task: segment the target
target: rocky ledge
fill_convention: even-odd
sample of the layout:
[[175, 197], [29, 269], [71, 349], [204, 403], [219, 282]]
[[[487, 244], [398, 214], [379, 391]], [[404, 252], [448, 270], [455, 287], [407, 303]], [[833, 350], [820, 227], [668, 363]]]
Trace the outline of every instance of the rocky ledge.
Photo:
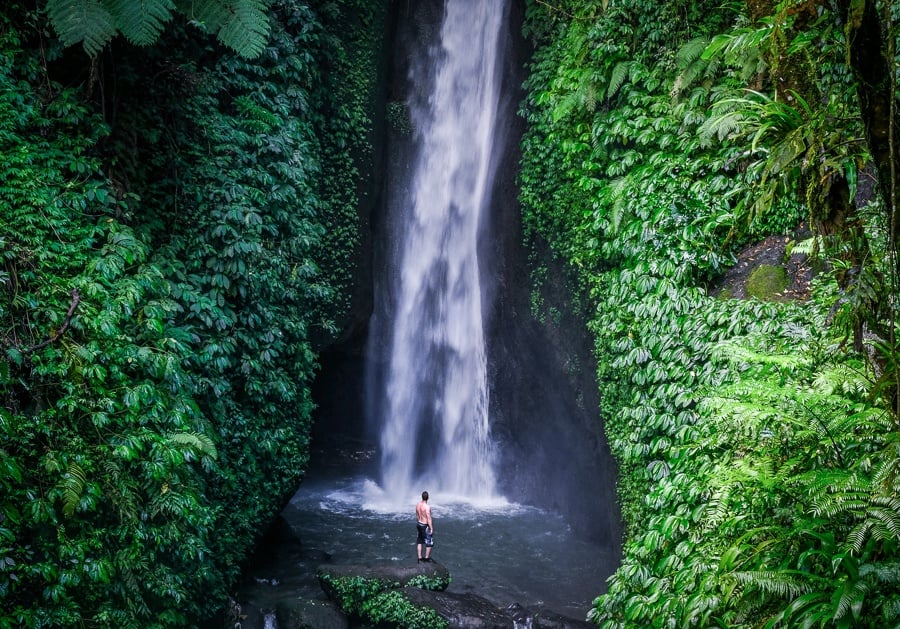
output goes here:
[[451, 629], [514, 629], [520, 627], [530, 627], [534, 629], [579, 629], [591, 627], [589, 623], [568, 618], [546, 610], [531, 611], [515, 603], [503, 608], [480, 596], [446, 591], [451, 581], [449, 570], [440, 563], [432, 561], [409, 565], [388, 565], [374, 566], [352, 565], [328, 565], [320, 567], [318, 574], [319, 582], [331, 601], [349, 616], [359, 618], [376, 626], [381, 626], [435, 629], [442, 626]]

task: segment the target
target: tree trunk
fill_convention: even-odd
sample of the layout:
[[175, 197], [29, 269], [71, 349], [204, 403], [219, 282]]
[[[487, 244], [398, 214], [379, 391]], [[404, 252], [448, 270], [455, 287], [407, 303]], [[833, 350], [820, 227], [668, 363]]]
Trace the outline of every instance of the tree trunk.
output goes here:
[[879, 184], [886, 206], [889, 222], [891, 251], [895, 251], [900, 218], [897, 211], [898, 203], [896, 188], [893, 184], [894, 176], [894, 146], [898, 145], [898, 126], [892, 119], [892, 99], [891, 64], [886, 60], [882, 39], [882, 26], [874, 0], [864, 0], [862, 10], [852, 10], [853, 1], [849, 0], [838, 0], [840, 15], [846, 29], [850, 65], [856, 79], [860, 109], [869, 149], [878, 173]]

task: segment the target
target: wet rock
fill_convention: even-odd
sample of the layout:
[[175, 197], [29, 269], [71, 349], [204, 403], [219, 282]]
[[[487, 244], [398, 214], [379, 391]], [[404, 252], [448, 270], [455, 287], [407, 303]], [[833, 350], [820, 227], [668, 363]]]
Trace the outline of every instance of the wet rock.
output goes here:
[[[319, 568], [318, 577], [324, 591], [334, 602], [353, 600], [347, 610], [359, 609], [362, 602], [360, 592], [368, 589], [372, 595], [387, 590], [397, 590], [414, 607], [433, 609], [453, 629], [587, 629], [592, 626], [585, 621], [568, 618], [548, 610], [532, 611], [515, 602], [504, 608], [480, 596], [445, 591], [451, 577], [446, 567], [436, 562], [414, 564], [369, 566], [359, 565], [328, 565]], [[358, 578], [379, 581], [380, 587], [373, 589], [361, 586], [353, 580]], [[323, 618], [318, 625], [311, 623], [307, 626], [325, 629], [343, 629], [343, 625], [328, 625]], [[342, 613], [334, 605], [335, 619]], [[308, 625], [288, 625], [302, 629]]]

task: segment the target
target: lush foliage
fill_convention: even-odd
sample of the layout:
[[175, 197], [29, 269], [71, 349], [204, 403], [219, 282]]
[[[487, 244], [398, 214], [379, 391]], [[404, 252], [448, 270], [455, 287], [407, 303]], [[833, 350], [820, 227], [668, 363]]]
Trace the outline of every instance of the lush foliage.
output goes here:
[[[306, 466], [316, 339], [327, 339], [346, 306], [338, 280], [351, 274], [351, 236], [324, 246], [326, 230], [345, 219], [356, 200], [346, 178], [356, 178], [355, 164], [366, 149], [367, 101], [350, 102], [329, 87], [348, 67], [339, 65], [324, 82], [323, 68], [353, 45], [359, 58], [378, 53], [382, 5], [358, 2], [316, 3], [281, 2], [270, 15], [271, 37], [255, 62], [222, 52], [196, 33], [173, 26], [158, 46], [140, 50], [125, 45], [96, 65], [47, 38], [38, 15], [16, 2], [0, 11], [0, 141], [4, 158], [0, 174], [0, 250], [2, 257], [0, 404], [0, 626], [186, 627], [214, 617], [253, 542], [299, 483]], [[357, 94], [369, 93], [375, 75], [371, 65], [343, 79]], [[324, 129], [341, 129], [344, 135], [331, 143]], [[345, 169], [338, 179], [322, 174], [333, 168]]]
[[[568, 263], [592, 303], [590, 328], [595, 336], [603, 427], [620, 466], [619, 494], [627, 529], [623, 561], [589, 615], [594, 623], [606, 627], [759, 626], [873, 626], [900, 620], [900, 552], [898, 426], [894, 395], [893, 315], [887, 297], [895, 272], [883, 212], [865, 212], [853, 202], [866, 159], [859, 114], [834, 15], [825, 8], [821, 20], [800, 23], [805, 4], [768, 5], [773, 15], [746, 15], [744, 5], [713, 2], [529, 2], [528, 31], [536, 46], [522, 111], [530, 125], [523, 142], [522, 195], [529, 238], [537, 245], [543, 242]], [[809, 300], [801, 304], [713, 299], [704, 288], [727, 268], [740, 245], [771, 233], [782, 233], [805, 217], [816, 237], [794, 249], [823, 256], [824, 269]]]

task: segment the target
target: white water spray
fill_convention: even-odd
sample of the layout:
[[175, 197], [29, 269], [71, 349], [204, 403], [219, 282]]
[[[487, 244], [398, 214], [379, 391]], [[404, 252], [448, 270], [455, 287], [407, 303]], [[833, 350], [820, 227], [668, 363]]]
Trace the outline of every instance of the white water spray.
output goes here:
[[[425, 488], [444, 499], [452, 498], [486, 502], [496, 497], [488, 414], [487, 366], [483, 314], [484, 298], [479, 261], [479, 229], [490, 198], [493, 176], [492, 153], [499, 99], [498, 43], [506, 12], [504, 0], [446, 0], [439, 50], [432, 50], [434, 85], [429, 99], [418, 104], [410, 99], [410, 116], [419, 149], [412, 173], [403, 217], [397, 219], [395, 265], [390, 274], [388, 292], [394, 302], [390, 332], [384, 404], [381, 413], [382, 486], [386, 492], [407, 499]], [[414, 63], [410, 78], [414, 86], [418, 78]]]

